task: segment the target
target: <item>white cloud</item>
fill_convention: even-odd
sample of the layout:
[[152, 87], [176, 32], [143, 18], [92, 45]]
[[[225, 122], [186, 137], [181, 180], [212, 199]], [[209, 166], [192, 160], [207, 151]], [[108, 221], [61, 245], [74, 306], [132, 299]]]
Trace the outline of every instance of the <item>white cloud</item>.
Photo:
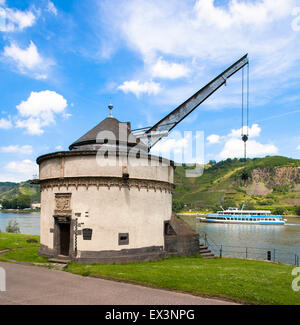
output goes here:
[[[106, 5], [111, 14], [108, 18], [116, 29], [121, 31], [121, 36], [127, 41], [128, 45], [143, 54], [144, 58], [150, 58], [160, 53], [182, 56], [182, 57], [213, 58], [220, 62], [229, 59], [249, 49], [260, 55], [272, 54], [275, 48], [287, 53], [286, 44], [281, 42], [287, 36], [287, 41], [289, 45], [295, 40], [296, 35], [287, 35], [287, 31], [291, 34], [291, 15], [293, 8], [297, 6], [297, 0], [263, 0], [254, 2], [229, 0], [227, 6], [216, 6], [213, 0], [202, 0], [194, 1], [194, 7], [190, 3], [177, 0], [163, 3], [159, 0], [149, 1], [143, 0], [119, 1], [118, 5], [120, 9], [118, 12], [112, 10], [108, 1]], [[286, 23], [280, 30], [272, 30], [277, 24]]]
[[12, 161], [10, 162], [6, 165], [4, 167], [7, 171], [16, 173], [21, 174], [27, 175], [27, 177], [33, 177], [31, 176], [38, 173], [38, 165], [30, 160], [24, 160], [22, 161]]
[[0, 147], [0, 151], [4, 153], [14, 153], [27, 154], [31, 154], [33, 153], [33, 149], [31, 145], [25, 145], [21, 146], [17, 145], [9, 145], [11, 146]]
[[44, 91], [36, 92], [32, 92], [27, 100], [22, 102], [17, 106], [20, 116], [25, 118], [28, 117], [28, 119], [21, 119], [17, 120], [17, 127], [21, 128], [25, 128], [29, 134], [35, 135], [39, 135], [45, 132], [42, 127], [55, 123], [55, 115], [59, 114], [63, 116], [66, 114], [65, 110], [67, 106], [67, 102], [65, 98], [61, 95], [53, 91], [46, 90]]
[[[241, 134], [242, 128], [238, 129], [232, 129], [228, 135], [222, 136], [214, 134], [211, 135], [206, 138], [209, 144], [219, 143], [223, 143], [224, 146], [221, 152], [218, 156], [219, 159], [236, 158], [244, 157], [244, 143], [241, 138]], [[257, 157], [274, 154], [278, 154], [278, 148], [273, 144], [263, 144], [258, 141], [251, 139], [259, 137], [261, 133], [261, 129], [258, 124], [254, 124], [249, 127], [249, 139], [247, 142], [247, 157]], [[248, 130], [244, 129], [245, 134]]]
[[48, 125], [49, 123], [38, 118], [30, 118], [26, 120], [17, 120], [16, 123], [16, 127], [19, 128], [24, 128], [26, 129], [28, 134], [35, 135], [40, 135], [44, 133], [44, 130], [41, 128]]
[[10, 46], [6, 46], [4, 49], [4, 56], [9, 57], [16, 61], [21, 68], [24, 68], [31, 69], [41, 64], [43, 60], [42, 59], [37, 50], [37, 48], [33, 42], [31, 41], [29, 46], [25, 49], [21, 49], [17, 44], [11, 43]]
[[[249, 140], [247, 143], [247, 157], [256, 157], [268, 155], [272, 154], [276, 154], [278, 153], [278, 149], [275, 145], [271, 144], [262, 144], [254, 140]], [[244, 142], [241, 140], [235, 138], [231, 138], [226, 142], [224, 147], [220, 154], [220, 158], [222, 159], [233, 158], [243, 157], [244, 155]]]
[[220, 143], [220, 141], [221, 137], [219, 135], [213, 134], [211, 135], [206, 138], [209, 144], [215, 144]]
[[[246, 126], [243, 127], [243, 134], [247, 134], [248, 133], [251, 138], [260, 136], [261, 130], [261, 129], [258, 124], [253, 124], [251, 128], [250, 126], [248, 129], [248, 131]], [[241, 137], [242, 133], [242, 128], [238, 129], [233, 129], [229, 135], [229, 137]]]
[[6, 173], [0, 174], [0, 182], [13, 182], [17, 183], [20, 182], [25, 181], [32, 178], [32, 175], [28, 175], [28, 177], [25, 175], [13, 173], [11, 173], [6, 172]]
[[22, 11], [15, 9], [7, 8], [5, 5], [5, 1], [1, 1], [0, 4], [3, 7], [0, 7], [0, 31], [3, 32], [10, 32], [21, 31], [25, 29], [26, 28], [33, 26], [36, 20], [36, 17], [33, 12], [29, 10], [27, 11]]
[[64, 148], [60, 145], [59, 145], [54, 148], [57, 150], [62, 150]]
[[171, 154], [182, 154], [182, 150], [187, 147], [189, 143], [187, 138], [180, 138], [176, 139], [174, 138], [170, 138], [172, 139], [167, 139], [159, 141], [153, 148], [151, 151], [154, 154], [161, 155], [165, 157], [171, 157]]
[[41, 116], [44, 118], [53, 119], [53, 113], [60, 113], [64, 112], [64, 111], [67, 106], [67, 102], [62, 96], [54, 91], [46, 90], [45, 91], [35, 92], [31, 92], [30, 96], [26, 101], [22, 101], [17, 107], [18, 110], [22, 116], [35, 116], [33, 117]]
[[183, 135], [180, 131], [173, 131], [168, 137], [161, 140], [154, 145], [151, 149], [151, 154], [159, 155], [172, 160], [178, 163], [195, 163], [202, 164], [204, 161], [204, 132], [197, 132], [194, 136], [192, 131], [185, 131]]
[[54, 4], [52, 3], [54, 2], [48, 1], [48, 3], [47, 10], [54, 15], [57, 16], [58, 12], [58, 11]]
[[[191, 62], [194, 66], [190, 70], [189, 79], [182, 82], [181, 87], [191, 86], [193, 84], [204, 84], [244, 54], [249, 53], [251, 65], [251, 87], [252, 93], [251, 100], [256, 105], [271, 101], [275, 89], [282, 93], [282, 86], [287, 79], [291, 80], [300, 76], [300, 70], [296, 68], [300, 58], [300, 50], [299, 33], [293, 31], [292, 22], [295, 18], [292, 14], [294, 8], [299, 7], [299, 0], [228, 0], [219, 5], [212, 0], [183, 1], [179, 0], [167, 1], [154, 0], [150, 1], [145, 0], [117, 1], [118, 11], [114, 10], [117, 3], [106, 0], [101, 3], [103, 19], [111, 34], [111, 39], [118, 39], [144, 59], [146, 69], [153, 78], [153, 63], [159, 62], [156, 74], [169, 76], [169, 69], [165, 69], [170, 63], [159, 58], [171, 61]], [[219, 92], [207, 102], [218, 99], [222, 106], [236, 106], [239, 100], [240, 88], [231, 77], [230, 84], [234, 84], [234, 89], [236, 93], [232, 93], [230, 87], [223, 94]], [[169, 92], [164, 92], [158, 98], [167, 103], [174, 103], [174, 96]], [[199, 68], [203, 68], [203, 73], [199, 75]], [[177, 88], [174, 92], [181, 91]]]
[[176, 79], [182, 77], [186, 77], [190, 72], [190, 71], [185, 65], [176, 63], [170, 63], [164, 60], [160, 57], [156, 63], [152, 66], [152, 73], [153, 77], [156, 77], [170, 79]]
[[159, 93], [161, 91], [160, 84], [152, 81], [148, 82], [140, 83], [139, 79], [138, 81], [131, 80], [133, 81], [126, 81], [121, 85], [117, 88], [127, 94], [127, 93], [131, 92], [134, 93], [138, 98], [141, 94], [145, 93], [149, 95], [155, 95]]
[[290, 9], [293, 1], [285, 0], [266, 0], [253, 2], [237, 1], [230, 1], [227, 11], [224, 8], [216, 7], [213, 0], [198, 0], [195, 6], [195, 10], [197, 14], [198, 21], [204, 22], [208, 25], [211, 24], [221, 29], [227, 29], [239, 25], [263, 26], [266, 24], [285, 17], [291, 13]]
[[5, 46], [3, 56], [8, 59], [17, 64], [18, 70], [23, 74], [29, 75], [34, 77], [34, 78], [39, 80], [48, 78], [47, 73], [50, 67], [55, 63], [50, 60], [43, 58], [40, 54], [35, 44], [30, 40], [30, 45], [24, 49], [20, 48], [17, 44], [12, 42], [9, 46]]
[[298, 147], [297, 145], [297, 150], [300, 150], [300, 144]]
[[9, 120], [2, 118], [0, 120], [0, 129], [9, 129], [13, 127], [12, 122]]

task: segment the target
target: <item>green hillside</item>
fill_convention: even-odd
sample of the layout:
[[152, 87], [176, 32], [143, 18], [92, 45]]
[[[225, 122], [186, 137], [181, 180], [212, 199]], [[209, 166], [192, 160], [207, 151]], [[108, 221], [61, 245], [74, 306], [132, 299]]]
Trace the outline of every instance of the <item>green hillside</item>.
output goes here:
[[[186, 166], [177, 166], [175, 170], [175, 177], [174, 181], [176, 186], [173, 198], [174, 203], [173, 207], [175, 211], [183, 210], [202, 211], [219, 209], [221, 204], [223, 207], [232, 206], [240, 206], [245, 203], [248, 208], [267, 209], [283, 209], [286, 214], [296, 214], [297, 210], [300, 205], [300, 160], [277, 156], [271, 157], [248, 159], [229, 159], [216, 163], [213, 161], [206, 166], [202, 176], [194, 178], [186, 177], [186, 170], [190, 168]], [[11, 200], [21, 195], [29, 195], [32, 202], [40, 202], [40, 198], [39, 185], [33, 185], [29, 181], [20, 183], [9, 183], [11, 182], [0, 183], [0, 201], [7, 200]]]
[[31, 200], [31, 202], [40, 202], [40, 194], [39, 185], [31, 184], [30, 185], [30, 181], [26, 181], [26, 182], [17, 183], [5, 182], [0, 182], [0, 201], [7, 200], [12, 200], [22, 195], [30, 196]]
[[297, 160], [279, 156], [260, 158], [250, 159], [229, 159], [216, 163], [206, 165], [202, 176], [195, 178], [186, 177], [185, 171], [189, 168], [185, 166], [177, 166], [175, 173], [175, 181], [176, 187], [174, 195], [175, 204], [179, 202], [181, 207], [185, 205], [185, 210], [214, 210], [221, 205], [235, 205], [239, 207], [244, 203], [252, 208], [267, 209], [273, 210], [277, 208], [284, 209], [286, 213], [296, 213], [297, 206], [300, 206], [300, 160]]

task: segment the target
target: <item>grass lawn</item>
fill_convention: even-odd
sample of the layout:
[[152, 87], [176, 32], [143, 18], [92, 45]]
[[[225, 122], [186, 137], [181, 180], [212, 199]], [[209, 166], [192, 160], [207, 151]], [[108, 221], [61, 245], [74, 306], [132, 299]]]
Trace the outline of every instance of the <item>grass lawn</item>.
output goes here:
[[69, 272], [84, 275], [96, 275], [116, 279], [127, 280], [152, 286], [178, 290], [198, 294], [228, 298], [247, 303], [268, 305], [273, 304], [277, 305], [290, 304], [300, 304], [300, 292], [294, 292], [291, 287], [292, 282], [294, 278], [291, 274], [293, 266], [268, 263], [268, 262], [226, 258], [209, 260], [199, 257], [174, 257], [152, 262], [148, 262], [122, 265], [90, 265], [70, 264], [67, 270]]
[[[94, 275], [119, 280], [130, 281], [151, 286], [183, 291], [196, 294], [227, 298], [246, 303], [283, 305], [288, 304], [300, 304], [300, 292], [294, 292], [290, 286], [295, 277], [291, 275], [293, 266], [265, 262], [230, 258], [204, 259], [199, 256], [193, 257], [172, 257], [157, 261], [118, 265], [86, 265], [70, 263], [67, 272], [83, 275]], [[40, 236], [0, 233], [0, 249], [11, 248], [24, 248], [8, 252], [0, 256], [0, 261], [14, 260], [18, 261], [47, 263], [48, 259], [38, 256], [38, 243], [27, 243], [26, 238], [34, 238], [38, 240]]]
[[38, 247], [28, 247], [30, 248], [19, 249], [8, 252], [1, 256], [0, 257], [0, 261], [5, 261], [12, 260], [25, 262], [40, 263], [47, 263], [49, 259], [38, 255]]
[[[0, 250], [9, 249], [21, 248], [32, 247], [39, 247], [40, 241], [40, 237], [35, 235], [27, 235], [21, 234], [7, 233], [1, 232], [0, 235]], [[28, 243], [26, 240], [30, 238], [35, 239], [39, 242], [37, 243]]]

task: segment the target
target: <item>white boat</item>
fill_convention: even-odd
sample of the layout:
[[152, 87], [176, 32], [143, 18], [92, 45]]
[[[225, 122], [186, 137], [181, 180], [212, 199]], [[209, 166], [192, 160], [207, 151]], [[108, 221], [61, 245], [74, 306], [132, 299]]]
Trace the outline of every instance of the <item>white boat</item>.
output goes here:
[[243, 224], [248, 224], [271, 225], [285, 225], [286, 219], [283, 219], [283, 216], [277, 215], [271, 215], [271, 211], [267, 210], [246, 210], [235, 208], [229, 208], [226, 210], [219, 211], [214, 214], [208, 214], [204, 217], [195, 218], [201, 222], [216, 223]]

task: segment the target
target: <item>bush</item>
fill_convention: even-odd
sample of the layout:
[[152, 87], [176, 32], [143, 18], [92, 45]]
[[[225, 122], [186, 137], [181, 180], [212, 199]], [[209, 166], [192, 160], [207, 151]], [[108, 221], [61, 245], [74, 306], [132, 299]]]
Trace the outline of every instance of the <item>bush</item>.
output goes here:
[[242, 204], [241, 204], [240, 208], [241, 210], [244, 204], [244, 210], [255, 210], [255, 206], [253, 202], [249, 201], [246, 202]]
[[9, 220], [8, 225], [6, 228], [6, 232], [11, 233], [20, 233], [20, 230], [18, 222], [15, 220]]
[[285, 193], [289, 192], [289, 185], [277, 185], [273, 187], [273, 192], [281, 193]]
[[261, 200], [263, 201], [257, 201], [257, 204], [261, 206], [266, 206], [271, 204], [266, 200]]
[[283, 215], [284, 213], [284, 208], [278, 207], [274, 209], [273, 209], [272, 213], [275, 215]]
[[297, 206], [296, 209], [296, 213], [299, 217], [300, 215], [300, 206]]

